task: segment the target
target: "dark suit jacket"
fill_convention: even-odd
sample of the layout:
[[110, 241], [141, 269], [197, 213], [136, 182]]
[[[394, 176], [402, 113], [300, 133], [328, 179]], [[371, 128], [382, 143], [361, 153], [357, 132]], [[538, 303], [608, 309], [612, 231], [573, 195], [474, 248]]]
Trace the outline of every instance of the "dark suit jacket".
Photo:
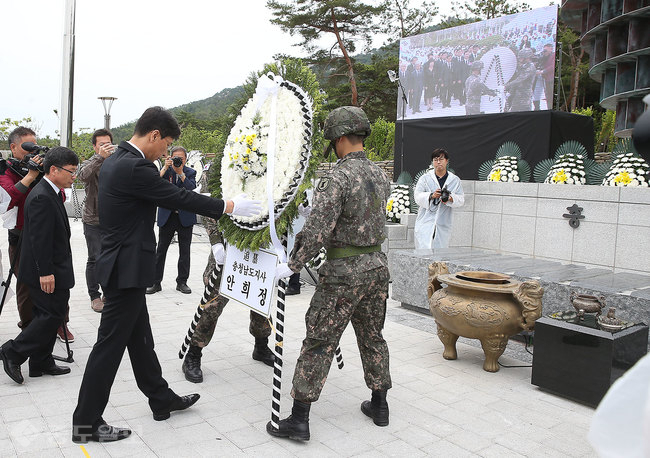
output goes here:
[[[184, 188], [190, 191], [196, 188], [196, 171], [189, 167], [183, 167], [183, 172], [186, 176], [185, 181], [182, 181], [177, 175], [173, 169], [169, 168], [165, 173], [162, 178], [180, 188]], [[196, 224], [196, 214], [194, 213], [179, 209], [178, 212], [180, 222], [182, 226], [187, 227]], [[165, 208], [169, 206], [159, 207], [157, 222], [158, 226], [164, 226], [172, 212], [178, 209], [172, 208]]]
[[20, 260], [17, 277], [21, 282], [34, 287], [40, 288], [40, 277], [54, 274], [55, 279], [55, 289], [70, 289], [75, 285], [70, 240], [71, 234], [67, 214], [64, 208], [62, 199], [45, 179], [41, 179], [39, 183], [33, 188], [26, 200], [24, 208], [24, 221]]
[[223, 214], [224, 202], [176, 186], [168, 181], [162, 180], [156, 167], [127, 142], [122, 142], [115, 153], [105, 160], [100, 173], [98, 202], [100, 224], [102, 232], [101, 252], [96, 262], [96, 273], [98, 282], [103, 286], [109, 286], [115, 288], [145, 288], [155, 282], [155, 261], [156, 241], [154, 231], [155, 207], [163, 205], [186, 210], [217, 219]]

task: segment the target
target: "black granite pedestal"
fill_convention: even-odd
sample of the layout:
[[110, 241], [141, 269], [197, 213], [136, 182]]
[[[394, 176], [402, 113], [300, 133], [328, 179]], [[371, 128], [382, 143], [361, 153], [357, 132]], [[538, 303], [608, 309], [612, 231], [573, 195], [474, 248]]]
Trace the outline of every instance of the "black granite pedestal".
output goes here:
[[566, 397], [594, 406], [598, 404], [614, 381], [646, 354], [648, 342], [648, 326], [641, 324], [635, 325], [614, 333], [579, 324], [544, 317], [537, 320], [535, 324], [533, 362], [531, 383], [542, 388]]

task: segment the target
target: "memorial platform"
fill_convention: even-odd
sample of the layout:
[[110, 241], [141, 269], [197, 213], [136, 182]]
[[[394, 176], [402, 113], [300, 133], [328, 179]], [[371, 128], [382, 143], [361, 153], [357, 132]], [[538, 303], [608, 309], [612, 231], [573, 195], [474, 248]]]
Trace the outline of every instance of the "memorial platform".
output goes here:
[[391, 250], [388, 255], [392, 284], [391, 298], [401, 303], [404, 307], [430, 314], [427, 295], [428, 273], [428, 265], [435, 261], [445, 261], [451, 273], [466, 270], [492, 271], [507, 274], [518, 280], [534, 279], [539, 280], [544, 290], [542, 302], [544, 315], [563, 310], [573, 310], [569, 297], [572, 291], [582, 294], [604, 296], [606, 304], [604, 311], [609, 307], [615, 307], [617, 316], [628, 322], [650, 323], [650, 276], [634, 273], [613, 273], [610, 269], [584, 266], [510, 254], [506, 254], [481, 249], [460, 247], [434, 250]]

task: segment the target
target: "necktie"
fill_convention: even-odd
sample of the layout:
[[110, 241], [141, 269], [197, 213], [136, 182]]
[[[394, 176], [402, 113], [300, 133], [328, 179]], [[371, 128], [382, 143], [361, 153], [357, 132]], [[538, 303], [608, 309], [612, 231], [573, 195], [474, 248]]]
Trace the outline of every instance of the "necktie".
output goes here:
[[66, 199], [66, 197], [64, 189], [60, 189], [60, 194], [59, 192], [62, 202], [65, 203]]

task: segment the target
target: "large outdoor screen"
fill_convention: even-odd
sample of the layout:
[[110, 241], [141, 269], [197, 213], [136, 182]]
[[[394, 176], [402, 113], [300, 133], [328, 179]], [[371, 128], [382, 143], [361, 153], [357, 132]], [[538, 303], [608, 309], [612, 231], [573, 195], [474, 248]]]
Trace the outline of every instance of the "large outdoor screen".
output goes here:
[[398, 90], [398, 106], [397, 119], [410, 119], [552, 109], [553, 105], [557, 19], [557, 5], [529, 11], [401, 39], [399, 78], [408, 102], [403, 104], [402, 90]]

